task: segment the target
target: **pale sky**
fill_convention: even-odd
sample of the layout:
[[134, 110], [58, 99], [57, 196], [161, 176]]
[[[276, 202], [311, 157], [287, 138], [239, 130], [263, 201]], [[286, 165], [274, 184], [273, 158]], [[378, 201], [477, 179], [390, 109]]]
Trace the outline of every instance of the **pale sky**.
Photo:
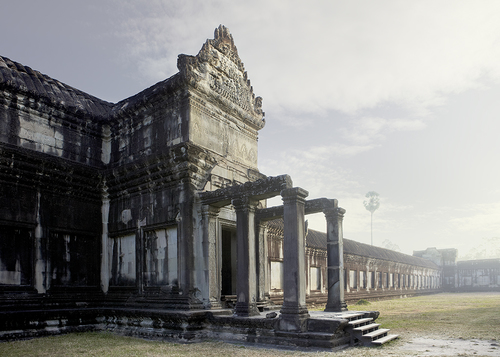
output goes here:
[[[259, 135], [259, 170], [269, 176], [289, 173], [295, 184], [309, 191], [309, 198], [336, 198], [346, 211], [343, 237], [370, 244], [370, 214], [363, 206], [364, 195], [370, 190], [380, 193], [381, 205], [374, 215], [374, 244], [381, 246], [386, 239], [408, 254], [428, 247], [457, 248], [463, 257], [476, 245], [488, 241], [497, 243], [490, 251], [500, 251], [500, 1], [351, 1], [199, 0], [195, 1], [53, 0], [37, 1], [11, 0], [0, 4], [0, 54], [102, 99], [114, 102], [124, 99], [176, 73], [177, 56], [181, 53], [196, 55], [207, 38], [213, 38], [213, 31], [221, 23], [230, 29], [256, 95], [262, 96], [267, 125]], [[308, 216], [310, 228], [325, 231], [325, 223], [322, 215]]]

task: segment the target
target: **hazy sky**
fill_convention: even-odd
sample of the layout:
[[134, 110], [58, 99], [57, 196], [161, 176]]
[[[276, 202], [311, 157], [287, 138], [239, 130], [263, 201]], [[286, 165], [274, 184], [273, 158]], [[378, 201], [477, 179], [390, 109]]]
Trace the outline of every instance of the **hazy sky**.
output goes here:
[[[85, 0], [33, 1], [14, 0], [0, 4], [0, 54], [102, 99], [117, 102], [176, 73], [177, 55], [181, 53], [196, 55], [207, 38], [213, 38], [213, 31], [221, 23], [230, 29], [256, 94], [262, 96], [267, 125], [259, 136], [259, 169], [266, 175], [290, 174], [295, 184], [308, 190], [311, 198], [336, 198], [347, 211], [344, 221], [344, 237], [370, 244], [370, 214], [363, 206], [364, 195], [370, 190], [380, 193], [381, 205], [374, 215], [374, 244], [381, 245], [387, 239], [407, 253], [431, 247], [457, 248], [462, 256], [475, 246], [500, 235], [500, 1], [313, 1], [241, 1], [235, 0], [163, 1]], [[324, 217], [316, 215], [308, 217], [311, 228], [325, 231]], [[496, 239], [493, 250], [500, 250], [500, 239]]]

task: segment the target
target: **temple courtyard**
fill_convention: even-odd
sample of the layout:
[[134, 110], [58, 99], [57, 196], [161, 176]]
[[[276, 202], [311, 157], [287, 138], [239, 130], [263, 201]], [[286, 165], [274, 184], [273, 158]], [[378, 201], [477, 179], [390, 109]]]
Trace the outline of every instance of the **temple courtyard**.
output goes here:
[[151, 341], [121, 336], [105, 332], [79, 333], [20, 341], [0, 343], [0, 355], [5, 356], [130, 356], [192, 356], [196, 355], [215, 356], [324, 356], [332, 355], [349, 356], [500, 356], [500, 293], [444, 293], [401, 299], [370, 302], [366, 305], [351, 305], [348, 310], [371, 310], [380, 311], [379, 323], [400, 335], [399, 339], [381, 347], [352, 347], [334, 351], [312, 349], [273, 349], [268, 345], [264, 346], [214, 341], [186, 344], [161, 341]]

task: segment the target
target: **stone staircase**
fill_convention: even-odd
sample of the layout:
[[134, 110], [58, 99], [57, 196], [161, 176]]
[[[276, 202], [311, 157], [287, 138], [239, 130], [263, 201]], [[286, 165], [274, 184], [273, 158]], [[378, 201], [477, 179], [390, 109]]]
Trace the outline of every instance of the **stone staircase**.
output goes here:
[[343, 318], [348, 319], [348, 329], [351, 334], [351, 345], [355, 345], [360, 344], [364, 346], [378, 346], [395, 339], [399, 337], [399, 335], [393, 334], [388, 334], [389, 329], [379, 328], [381, 324], [374, 323], [373, 318], [367, 316], [367, 314], [363, 312], [351, 314]]

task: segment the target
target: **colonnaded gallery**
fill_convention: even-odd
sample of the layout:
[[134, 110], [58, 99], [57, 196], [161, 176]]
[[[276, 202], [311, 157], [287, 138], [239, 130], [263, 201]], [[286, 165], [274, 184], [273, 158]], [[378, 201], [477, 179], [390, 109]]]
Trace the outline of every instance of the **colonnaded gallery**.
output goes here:
[[[207, 338], [330, 348], [350, 344], [380, 344], [397, 336], [372, 325], [379, 313], [347, 311], [345, 302], [366, 298], [384, 298], [460, 289], [499, 289], [500, 264], [498, 260], [479, 261], [460, 270], [455, 249], [427, 249], [412, 256], [343, 239], [342, 222], [345, 212], [334, 198], [308, 199], [307, 188], [294, 187], [289, 175], [269, 177], [257, 169], [258, 132], [265, 126], [262, 99], [255, 95], [229, 31], [221, 25], [196, 56], [179, 55], [177, 74], [119, 103], [105, 102], [0, 55], [0, 339], [14, 339], [75, 331], [108, 330], [127, 335], [195, 341]], [[305, 214], [324, 212], [326, 233], [305, 229]], [[267, 207], [266, 199], [281, 195], [283, 206]], [[325, 312], [308, 312], [308, 304], [326, 304]]]

